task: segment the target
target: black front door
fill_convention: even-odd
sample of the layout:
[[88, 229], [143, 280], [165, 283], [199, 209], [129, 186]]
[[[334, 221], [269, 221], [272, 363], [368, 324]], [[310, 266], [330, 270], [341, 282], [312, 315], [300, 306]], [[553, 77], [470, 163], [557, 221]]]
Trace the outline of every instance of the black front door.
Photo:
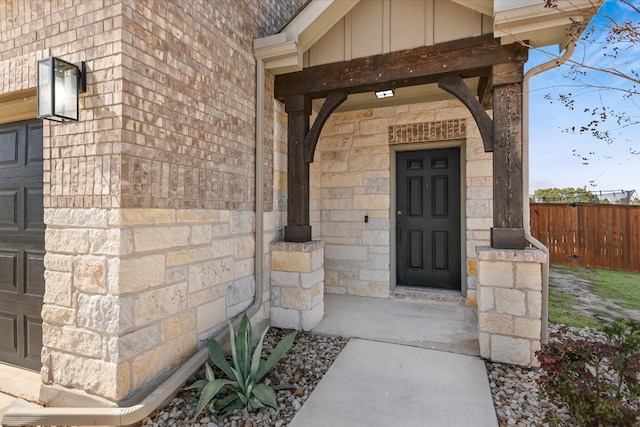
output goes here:
[[461, 290], [460, 195], [460, 148], [434, 150], [405, 152], [397, 153], [396, 160], [397, 182], [396, 221], [397, 285]]
[[42, 123], [36, 120], [0, 126], [0, 361], [36, 370], [41, 366], [40, 357], [42, 342], [42, 323], [41, 314], [44, 290], [44, 233], [45, 227], [43, 221], [43, 176]]

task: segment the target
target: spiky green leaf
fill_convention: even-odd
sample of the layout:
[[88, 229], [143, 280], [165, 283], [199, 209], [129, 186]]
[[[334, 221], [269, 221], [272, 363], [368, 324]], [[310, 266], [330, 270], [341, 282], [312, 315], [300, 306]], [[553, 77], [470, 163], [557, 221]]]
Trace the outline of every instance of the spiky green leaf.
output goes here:
[[247, 396], [243, 393], [237, 393], [238, 397], [239, 395], [240, 400], [245, 408], [248, 404], [248, 400], [249, 400]]
[[249, 400], [249, 407], [252, 409], [260, 409], [264, 407], [265, 405], [258, 399], [254, 396], [252, 396]]
[[206, 377], [208, 381], [213, 381], [216, 379], [214, 373], [212, 369], [208, 363], [206, 363], [205, 366], [205, 371]]
[[195, 382], [190, 385], [185, 388], [187, 389], [191, 389], [195, 388], [202, 389], [210, 382], [207, 380], [202, 379], [202, 380], [195, 381]]
[[236, 400], [235, 402], [219, 408], [216, 406], [217, 410], [223, 413], [226, 413], [231, 412], [238, 409], [243, 409], [244, 407], [239, 400]]
[[215, 340], [210, 340], [208, 343], [209, 352], [211, 360], [217, 367], [223, 371], [228, 378], [233, 378], [233, 372], [223, 353], [219, 343]]
[[236, 367], [245, 378], [249, 375], [251, 359], [250, 355], [252, 342], [252, 328], [249, 320], [245, 312], [241, 320], [236, 338], [236, 356], [234, 360]]
[[204, 387], [202, 391], [196, 408], [196, 412], [195, 416], [197, 417], [202, 411], [209, 402], [231, 381], [222, 379], [218, 379], [210, 382]]
[[254, 379], [255, 382], [259, 382], [271, 369], [284, 355], [292, 346], [296, 336], [296, 330], [283, 338], [276, 346], [271, 354], [266, 361], [264, 361], [261, 363], [259, 368]]
[[261, 360], [260, 356], [261, 356], [264, 339], [269, 329], [268, 326], [263, 332], [255, 349], [253, 355], [251, 364], [250, 377], [253, 378], [256, 376]]
[[223, 412], [228, 412], [227, 408], [231, 405], [237, 405], [241, 408], [240, 400], [237, 394], [234, 393], [224, 398], [218, 399], [214, 402], [213, 408], [214, 412], [220, 411]]
[[230, 378], [234, 378], [240, 389], [244, 392], [246, 389], [246, 382], [244, 378], [243, 379], [241, 373], [234, 368], [232, 367], [231, 369], [233, 373], [232, 377]]
[[263, 383], [256, 385], [253, 389], [253, 395], [264, 404], [272, 407], [277, 409], [277, 400], [275, 392], [272, 388]]
[[236, 335], [231, 321], [228, 321], [229, 327], [229, 333], [231, 350], [232, 360], [237, 371], [238, 368], [237, 363], [237, 356], [236, 339]]

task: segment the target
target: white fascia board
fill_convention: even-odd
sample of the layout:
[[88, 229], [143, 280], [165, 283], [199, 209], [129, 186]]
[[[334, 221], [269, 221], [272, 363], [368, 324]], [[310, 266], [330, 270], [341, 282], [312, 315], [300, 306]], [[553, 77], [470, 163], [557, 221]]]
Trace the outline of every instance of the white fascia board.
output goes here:
[[353, 8], [360, 0], [313, 0], [299, 13], [280, 33], [256, 39], [253, 42], [254, 57], [264, 61], [265, 68], [276, 74], [298, 71], [303, 68], [303, 54]]
[[296, 42], [292, 41], [286, 41], [286, 34], [282, 33], [254, 40], [253, 44], [253, 48], [255, 58], [264, 61], [265, 69], [269, 70], [275, 74], [281, 74], [301, 70], [303, 67], [302, 52]]
[[[574, 21], [580, 22], [585, 19], [591, 19], [605, 0], [558, 0], [556, 8], [545, 8], [543, 0], [522, 0], [518, 2], [501, 0], [496, 0], [496, 10], [494, 18], [494, 36], [501, 37], [503, 45], [517, 40], [536, 39], [536, 35], [544, 36], [543, 32], [561, 27], [566, 28]], [[553, 32], [558, 35], [557, 39], [544, 41], [548, 44], [565, 44], [567, 35], [560, 32]]]
[[453, 2], [468, 8], [485, 15], [493, 16], [494, 12], [494, 0], [452, 0]]
[[[543, 25], [539, 22], [535, 22], [513, 27], [511, 28], [509, 33], [503, 32], [497, 29], [494, 33], [495, 38], [500, 38], [501, 44], [506, 45], [516, 42], [528, 41], [528, 44], [535, 48], [540, 47], [554, 45], [559, 45], [561, 51], [565, 47], [572, 37], [568, 34], [566, 29], [574, 22], [567, 18], [559, 18], [555, 20], [545, 21]], [[582, 17], [578, 17], [577, 20], [580, 21]]]
[[276, 75], [299, 71], [302, 70], [302, 62], [303, 58], [301, 54], [297, 56], [290, 56], [278, 59], [272, 59], [265, 62], [265, 69], [270, 71]]
[[297, 42], [303, 52], [307, 50], [315, 43], [341, 19], [361, 0], [313, 0], [281, 31], [287, 34], [287, 40]]

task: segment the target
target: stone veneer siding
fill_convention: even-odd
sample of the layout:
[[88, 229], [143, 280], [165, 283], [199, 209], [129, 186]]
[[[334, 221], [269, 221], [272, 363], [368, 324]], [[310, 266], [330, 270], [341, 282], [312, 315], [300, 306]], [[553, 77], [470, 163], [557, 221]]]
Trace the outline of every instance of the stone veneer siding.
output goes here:
[[[314, 236], [325, 242], [325, 292], [378, 297], [389, 297], [391, 290], [391, 264], [396, 262], [391, 257], [390, 211], [393, 180], [391, 176], [392, 147], [398, 150], [411, 149], [411, 145], [421, 144], [419, 149], [440, 148], [457, 145], [462, 147], [464, 188], [462, 204], [465, 208], [463, 219], [463, 234], [466, 244], [466, 253], [462, 249], [462, 258], [466, 260], [466, 274], [462, 274], [466, 286], [468, 303], [476, 304], [477, 264], [476, 247], [489, 245], [492, 222], [492, 154], [484, 152], [481, 136], [468, 110], [457, 101], [451, 100], [338, 113], [334, 113], [324, 126], [311, 170], [311, 214]], [[364, 222], [364, 215], [369, 215], [369, 223]]]
[[272, 260], [271, 281], [271, 324], [276, 327], [299, 330], [309, 331], [319, 323], [324, 316], [324, 271], [323, 266], [324, 258], [323, 243], [319, 241], [301, 243], [281, 242], [283, 241], [270, 244]]
[[82, 389], [90, 393], [113, 399], [143, 386], [159, 374], [168, 370], [196, 350], [197, 340], [207, 338], [229, 318], [241, 312], [251, 304], [255, 289], [254, 264], [254, 213], [249, 211], [160, 209], [62, 209], [46, 209], [45, 216], [47, 222], [45, 267], [46, 291], [43, 312], [43, 380], [47, 383]]
[[[198, 341], [222, 326], [226, 318], [246, 308], [253, 296], [255, 133], [255, 64], [252, 51], [253, 38], [275, 33], [302, 4], [303, 0], [238, 2], [230, 0], [206, 1], [103, 0], [87, 2], [12, 0], [0, 7], [0, 95], [35, 88], [36, 60], [51, 56], [87, 63], [87, 93], [80, 96], [80, 121], [61, 124], [46, 123], [43, 130], [44, 196], [46, 231], [43, 379], [44, 384], [73, 388], [114, 401], [124, 399], [192, 353]], [[268, 122], [265, 129], [266, 211], [273, 209], [273, 134], [276, 129]], [[282, 220], [273, 212], [265, 213], [266, 244], [279, 236], [275, 226]], [[268, 99], [264, 106], [267, 117], [275, 116], [273, 100]], [[269, 300], [258, 316], [268, 316]], [[274, 85], [270, 75], [266, 87]]]
[[542, 288], [542, 269], [548, 258], [542, 251], [534, 249], [518, 250], [502, 250], [485, 247], [478, 248], [479, 266], [478, 295], [478, 332], [481, 356], [498, 362], [522, 365], [539, 366], [535, 352], [541, 348]]

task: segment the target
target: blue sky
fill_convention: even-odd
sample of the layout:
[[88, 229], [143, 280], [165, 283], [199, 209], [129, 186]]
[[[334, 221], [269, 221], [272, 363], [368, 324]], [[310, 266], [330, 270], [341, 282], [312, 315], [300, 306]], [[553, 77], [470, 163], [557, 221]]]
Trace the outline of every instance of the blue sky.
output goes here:
[[[532, 78], [530, 84], [530, 193], [540, 188], [557, 187], [586, 187], [591, 190], [610, 190], [619, 189], [640, 191], [640, 153], [633, 155], [633, 151], [640, 152], [640, 125], [626, 127], [615, 132], [615, 142], [610, 144], [586, 134], [568, 133], [564, 129], [588, 123], [590, 116], [584, 112], [584, 108], [602, 103], [619, 111], [624, 111], [636, 117], [640, 117], [640, 106], [629, 99], [624, 99], [615, 91], [570, 87], [576, 84], [567, 77], [568, 66], [564, 66], [543, 73]], [[580, 43], [572, 58], [593, 65], [614, 66], [622, 71], [634, 69], [634, 62], [640, 58], [640, 46], [628, 46], [615, 62], [602, 57], [601, 52], [605, 44], [604, 37], [596, 37], [585, 45]], [[600, 15], [606, 15], [618, 20], [632, 20], [637, 24], [640, 17], [617, 0], [607, 0], [600, 11]], [[603, 73], [589, 71], [582, 79], [586, 83], [598, 86], [611, 86], [618, 87], [629, 84], [620, 78], [611, 77]], [[568, 93], [575, 94], [575, 108], [572, 112], [557, 101], [552, 103], [545, 99], [546, 94]], [[548, 55], [531, 49], [526, 69], [550, 59]], [[602, 16], [597, 16], [591, 23], [600, 28], [608, 21]], [[640, 6], [640, 0], [632, 0], [633, 5]], [[617, 128], [612, 122], [607, 128]], [[588, 157], [587, 162], [581, 157]]]

